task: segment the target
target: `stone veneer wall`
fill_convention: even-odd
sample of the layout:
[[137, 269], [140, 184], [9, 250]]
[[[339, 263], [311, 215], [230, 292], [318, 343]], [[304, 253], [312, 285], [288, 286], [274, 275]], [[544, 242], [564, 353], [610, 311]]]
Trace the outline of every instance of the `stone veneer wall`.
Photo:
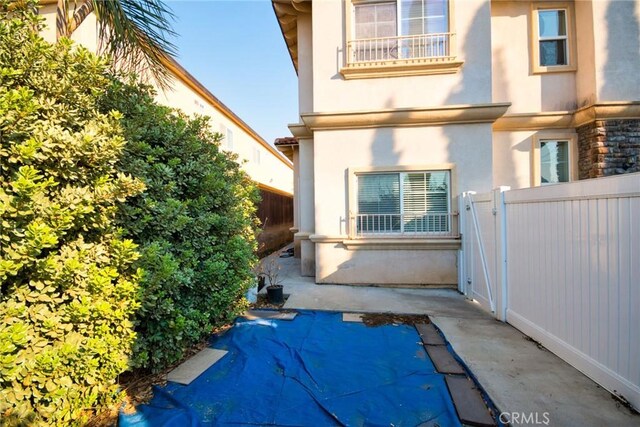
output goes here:
[[576, 129], [578, 135], [579, 179], [585, 179], [640, 171], [640, 119], [629, 119], [625, 120], [597, 120], [589, 124], [584, 125]]

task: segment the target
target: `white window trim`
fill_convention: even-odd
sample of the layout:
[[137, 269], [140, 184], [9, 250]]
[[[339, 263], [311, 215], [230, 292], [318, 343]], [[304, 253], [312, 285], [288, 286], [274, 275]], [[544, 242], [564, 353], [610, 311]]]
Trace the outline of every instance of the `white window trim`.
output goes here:
[[[379, 166], [353, 167], [348, 169], [347, 173], [348, 177], [348, 185], [347, 228], [347, 233], [352, 240], [357, 233], [350, 219], [358, 212], [358, 190], [357, 177], [362, 174], [369, 173], [403, 173], [416, 172], [449, 171], [449, 213], [453, 214], [457, 214], [457, 193], [458, 195], [456, 166], [452, 163], [445, 163], [441, 164], [411, 165]], [[417, 239], [439, 241], [443, 239], [424, 234], [412, 235], [405, 235], [393, 233], [389, 233], [389, 236], [376, 235], [371, 237], [364, 235], [358, 238], [358, 240], [373, 240], [378, 241], [387, 239], [400, 240], [413, 240]]]
[[[577, 70], [577, 59], [575, 30], [574, 11], [572, 2], [533, 2], [531, 5], [530, 18], [531, 26], [530, 30], [531, 54], [530, 58], [531, 72], [534, 74], [556, 72], [572, 72]], [[539, 16], [538, 12], [546, 10], [564, 10], [566, 22], [566, 47], [567, 65], [543, 66], [540, 63], [540, 41], [549, 40], [558, 40], [563, 38], [563, 36], [541, 38], [539, 35]]]
[[[540, 169], [541, 165], [540, 143], [546, 141], [568, 141], [569, 157], [568, 155], [569, 165], [568, 163], [569, 171], [569, 182], [578, 181], [578, 158], [577, 133], [539, 133], [533, 136], [532, 140], [531, 163], [531, 186], [536, 187], [541, 186], [541, 173]], [[563, 183], [550, 183], [545, 185], [554, 185]]]

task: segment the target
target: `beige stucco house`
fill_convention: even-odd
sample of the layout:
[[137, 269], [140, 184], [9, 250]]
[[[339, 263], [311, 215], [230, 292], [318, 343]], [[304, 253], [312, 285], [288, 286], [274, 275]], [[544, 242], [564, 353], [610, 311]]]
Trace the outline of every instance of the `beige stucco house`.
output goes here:
[[[164, 90], [158, 89], [157, 100], [161, 103], [181, 110], [188, 114], [196, 114], [210, 116], [213, 130], [222, 133], [225, 137], [221, 147], [238, 155], [240, 161], [244, 161], [243, 167], [252, 178], [265, 188], [292, 196], [293, 190], [293, 169], [291, 163], [269, 144], [246, 123], [225, 105], [175, 60], [165, 59], [174, 78], [170, 89]], [[93, 51], [98, 51], [99, 43], [95, 15], [91, 13], [70, 37]], [[43, 34], [44, 39], [54, 42], [56, 38], [55, 26], [57, 2], [50, 0], [41, 0], [40, 13], [45, 19], [47, 29]]]
[[[237, 154], [238, 160], [242, 167], [259, 185], [264, 203], [259, 206], [258, 214], [261, 218], [265, 232], [258, 238], [263, 252], [279, 248], [291, 239], [290, 229], [292, 220], [291, 208], [293, 195], [293, 164], [287, 159], [214, 95], [175, 60], [166, 57], [165, 61], [173, 76], [170, 88], [164, 90], [157, 87], [157, 101], [165, 105], [180, 109], [186, 113], [210, 116], [213, 131], [220, 132], [224, 137], [221, 146], [224, 150]], [[72, 39], [93, 51], [98, 51], [99, 43], [95, 15], [91, 13], [72, 35]], [[56, 9], [57, 5], [55, 0], [40, 0], [40, 15], [44, 17], [47, 25], [43, 37], [53, 43], [56, 39]]]
[[288, 126], [295, 137], [279, 139], [277, 145], [294, 163], [296, 247], [301, 258], [302, 275], [314, 276], [318, 283], [445, 285], [456, 284], [460, 237], [458, 231], [458, 195], [464, 191], [485, 192], [499, 186], [518, 188], [550, 184], [640, 170], [640, 1], [608, 0], [550, 1], [430, 0], [273, 0], [273, 7], [299, 78], [299, 122]]

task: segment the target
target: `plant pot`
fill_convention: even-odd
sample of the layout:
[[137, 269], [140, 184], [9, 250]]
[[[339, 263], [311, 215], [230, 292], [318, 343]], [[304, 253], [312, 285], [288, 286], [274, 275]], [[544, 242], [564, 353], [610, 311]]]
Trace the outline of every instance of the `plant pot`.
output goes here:
[[267, 287], [267, 296], [269, 303], [276, 304], [281, 304], [284, 302], [283, 287], [282, 285], [272, 285]]

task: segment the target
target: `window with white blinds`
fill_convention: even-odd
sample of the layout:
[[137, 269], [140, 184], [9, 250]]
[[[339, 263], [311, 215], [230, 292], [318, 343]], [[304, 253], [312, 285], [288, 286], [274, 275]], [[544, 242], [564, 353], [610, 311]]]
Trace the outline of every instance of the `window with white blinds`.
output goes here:
[[401, 35], [417, 35], [424, 34], [445, 33], [449, 31], [448, 24], [448, 0], [400, 0], [401, 31]]
[[422, 171], [418, 172], [386, 173], [370, 173], [358, 175], [358, 213], [356, 219], [357, 233], [418, 233], [445, 232], [449, 230], [449, 223], [450, 175], [449, 171]]
[[395, 2], [380, 2], [382, 3], [364, 4], [355, 6], [355, 35], [357, 39], [362, 39], [384, 37], [391, 37], [396, 36], [396, 27], [397, 23], [396, 10], [396, 6]]
[[393, 2], [382, 2], [357, 4], [354, 7], [355, 39], [361, 39], [442, 33], [447, 33], [449, 29], [449, 0], [398, 0]]

